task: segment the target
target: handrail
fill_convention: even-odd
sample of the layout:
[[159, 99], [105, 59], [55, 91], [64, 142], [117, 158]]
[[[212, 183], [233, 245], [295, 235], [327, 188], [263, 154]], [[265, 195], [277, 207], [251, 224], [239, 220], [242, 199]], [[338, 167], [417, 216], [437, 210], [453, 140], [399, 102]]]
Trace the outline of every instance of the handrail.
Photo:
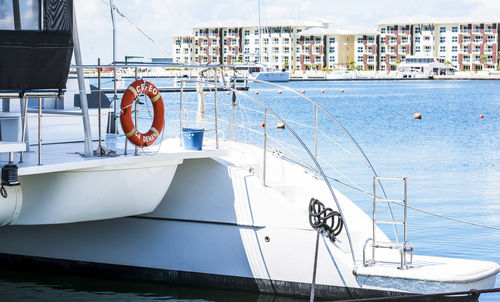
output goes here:
[[[370, 161], [360, 146], [357, 142], [342, 124], [335, 118], [323, 107], [314, 101], [300, 93], [288, 87], [265, 81], [253, 79], [247, 79], [248, 81], [267, 85], [277, 87], [292, 93], [306, 100], [315, 106], [315, 112], [319, 108], [332, 120], [337, 124], [340, 128], [349, 138], [359, 151], [370, 168], [374, 177], [379, 177]], [[385, 198], [388, 198], [383, 187], [382, 183], [378, 180], [379, 185]], [[390, 204], [387, 204], [391, 217], [394, 222], [395, 219]], [[393, 229], [395, 236], [397, 242], [399, 237], [398, 234], [397, 229], [394, 225]], [[317, 143], [317, 135], [315, 135], [315, 147]], [[317, 123], [317, 115], [314, 122]], [[315, 130], [316, 132], [317, 126], [315, 123]]]
[[[270, 113], [272, 115], [278, 120], [285, 125], [285, 126], [300, 144], [306, 152], [313, 162], [316, 168], [319, 172], [327, 186], [335, 202], [341, 216], [344, 222], [344, 226], [346, 230], [347, 235], [353, 263], [354, 266], [356, 266], [356, 260], [351, 236], [348, 225], [347, 220], [343, 212], [337, 197], [330, 182], [329, 183], [328, 177], [319, 164], [316, 158], [303, 141], [284, 119], [283, 119], [276, 113], [271, 109], [265, 105], [261, 102], [250, 96], [236, 89], [231, 88], [226, 86], [226, 89], [235, 93], [243, 96], [249, 99], [257, 105], [264, 109], [266, 113]], [[195, 80], [198, 82], [209, 84], [214, 84], [214, 83], [201, 80]], [[265, 148], [263, 152], [266, 152]]]

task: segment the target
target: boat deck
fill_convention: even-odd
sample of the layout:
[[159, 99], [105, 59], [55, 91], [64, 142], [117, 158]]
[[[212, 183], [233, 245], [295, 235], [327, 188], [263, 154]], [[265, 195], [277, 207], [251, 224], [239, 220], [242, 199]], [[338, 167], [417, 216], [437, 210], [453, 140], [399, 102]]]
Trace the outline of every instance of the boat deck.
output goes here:
[[[203, 146], [203, 150], [199, 151], [193, 150], [184, 150], [180, 145], [178, 139], [165, 139], [160, 145], [156, 144], [147, 148], [139, 148], [139, 156], [134, 155], [135, 147], [129, 143], [127, 155], [125, 155], [125, 137], [122, 135], [108, 135], [105, 141], [102, 142], [103, 146], [108, 150], [116, 151], [117, 156], [103, 156], [83, 157], [84, 146], [83, 142], [62, 143], [42, 145], [41, 165], [39, 165], [38, 150], [38, 146], [31, 145], [28, 151], [23, 153], [23, 162], [19, 164], [20, 156], [19, 152], [14, 152], [14, 163], [19, 166], [19, 176], [90, 168], [120, 164], [130, 164], [142, 162], [151, 162], [169, 160], [180, 160], [196, 158], [205, 158], [222, 156], [228, 153], [222, 150], [217, 150], [209, 143]], [[8, 163], [9, 159], [9, 153], [4, 150], [0, 155], [0, 165], [4, 165]], [[98, 142], [94, 141], [93, 146], [94, 151], [98, 149]]]

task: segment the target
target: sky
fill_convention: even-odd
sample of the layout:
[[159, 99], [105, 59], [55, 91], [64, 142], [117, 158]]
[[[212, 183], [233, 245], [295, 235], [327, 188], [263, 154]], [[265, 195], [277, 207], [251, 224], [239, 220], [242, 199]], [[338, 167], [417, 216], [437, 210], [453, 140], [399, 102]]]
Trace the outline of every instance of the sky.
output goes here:
[[[159, 44], [155, 44], [141, 34], [137, 28], [115, 12], [117, 35], [117, 61], [124, 61], [124, 56], [163, 57], [172, 54], [173, 35], [190, 33], [193, 26], [206, 22], [227, 22], [240, 20], [258, 23], [258, 7], [257, 0], [113, 0], [115, 6], [132, 22]], [[261, 0], [261, 18], [263, 22], [277, 20], [312, 21], [327, 21], [337, 27], [354, 31], [358, 30], [375, 29], [377, 24], [384, 20], [396, 17], [409, 17], [428, 16], [436, 18], [485, 18], [500, 17], [500, 0], [340, 0]], [[97, 64], [97, 58], [101, 58], [102, 65], [112, 62], [112, 26], [110, 14], [109, 0], [74, 0], [77, 11], [77, 21], [84, 64]]]

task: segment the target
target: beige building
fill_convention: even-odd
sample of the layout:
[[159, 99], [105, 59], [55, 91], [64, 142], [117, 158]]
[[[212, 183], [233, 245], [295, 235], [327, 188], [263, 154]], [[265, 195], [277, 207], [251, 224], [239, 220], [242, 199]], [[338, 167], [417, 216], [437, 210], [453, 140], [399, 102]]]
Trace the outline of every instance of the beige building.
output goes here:
[[366, 70], [394, 71], [408, 56], [443, 59], [460, 70], [498, 70], [499, 20], [466, 21], [425, 18], [417, 19], [386, 20], [379, 24], [377, 31], [355, 33], [330, 27], [325, 22], [306, 22], [298, 24], [290, 21], [264, 25], [260, 27], [255, 24], [204, 24], [193, 27], [193, 34], [174, 36], [174, 62], [181, 63], [210, 64], [228, 64], [260, 62], [278, 70], [286, 68], [292, 71], [312, 69], [335, 69], [348, 67], [350, 61], [354, 60], [356, 68]]

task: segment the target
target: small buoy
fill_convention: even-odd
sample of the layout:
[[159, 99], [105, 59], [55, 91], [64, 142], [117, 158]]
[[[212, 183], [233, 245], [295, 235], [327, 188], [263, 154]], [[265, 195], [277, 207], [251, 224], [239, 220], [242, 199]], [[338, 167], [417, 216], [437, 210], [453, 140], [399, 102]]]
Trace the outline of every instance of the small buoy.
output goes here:
[[254, 93], [257, 95], [260, 93], [257, 91]]
[[491, 83], [492, 86], [494, 86], [494, 83]]
[[398, 82], [398, 80], [394, 80], [394, 82]]
[[282, 94], [282, 91], [280, 90], [278, 90], [278, 94]]
[[285, 127], [284, 123], [280, 122], [279, 121], [276, 125], [276, 128], [279, 129], [284, 129]]
[[482, 114], [478, 116], [480, 117], [478, 118], [483, 119], [484, 117], [484, 115]]
[[300, 92], [304, 94], [305, 92], [305, 90], [303, 90]]
[[421, 119], [422, 118], [421, 113], [418, 112], [414, 114], [414, 119]]
[[340, 92], [344, 92], [344, 89], [341, 89]]
[[265, 127], [265, 123], [263, 121], [260, 126], [263, 128]]
[[326, 91], [322, 90], [321, 89], [321, 93], [324, 93]]
[[230, 94], [229, 90], [227, 93], [226, 91], [226, 95], [230, 95]]

